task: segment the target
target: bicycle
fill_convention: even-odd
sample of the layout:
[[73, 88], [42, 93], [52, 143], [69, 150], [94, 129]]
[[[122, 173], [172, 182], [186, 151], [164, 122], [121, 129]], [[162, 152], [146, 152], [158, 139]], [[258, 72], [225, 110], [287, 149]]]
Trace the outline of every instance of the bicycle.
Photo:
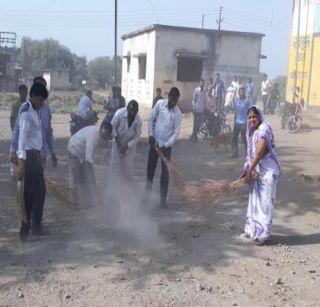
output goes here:
[[226, 118], [226, 114], [223, 112], [220, 113], [216, 112], [210, 112], [209, 110], [205, 110], [203, 113], [203, 117], [202, 122], [200, 128], [198, 132], [198, 137], [203, 138], [201, 139], [206, 139], [210, 136], [215, 136], [219, 134], [222, 134], [231, 133], [231, 128], [229, 124], [227, 123]]

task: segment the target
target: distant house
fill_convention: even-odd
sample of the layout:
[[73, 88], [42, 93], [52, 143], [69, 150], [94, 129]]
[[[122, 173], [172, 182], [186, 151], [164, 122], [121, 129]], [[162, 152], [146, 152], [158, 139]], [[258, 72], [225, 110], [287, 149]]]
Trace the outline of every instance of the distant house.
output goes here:
[[44, 78], [47, 82], [47, 86], [48, 90], [67, 90], [70, 88], [69, 69], [62, 69], [52, 70], [48, 69], [43, 71], [43, 76]]
[[189, 109], [191, 105], [192, 94], [201, 76], [207, 81], [214, 76], [214, 72], [219, 72], [226, 85], [230, 83], [233, 76], [252, 77], [258, 83], [260, 73], [261, 47], [264, 34], [244, 32], [224, 31], [161, 25], [155, 24], [122, 36], [123, 43], [122, 92], [126, 100], [135, 99], [140, 103], [151, 106], [156, 87], [162, 87], [164, 96], [172, 86], [177, 86], [181, 92], [180, 104], [185, 109]]

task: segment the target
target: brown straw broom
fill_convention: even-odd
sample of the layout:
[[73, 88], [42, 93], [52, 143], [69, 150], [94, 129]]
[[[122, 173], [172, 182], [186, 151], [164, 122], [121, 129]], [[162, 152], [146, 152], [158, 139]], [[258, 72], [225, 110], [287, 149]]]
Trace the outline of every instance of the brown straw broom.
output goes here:
[[46, 179], [46, 187], [48, 195], [56, 202], [61, 203], [65, 203], [71, 205], [76, 205], [74, 198], [74, 190], [70, 188], [69, 187], [66, 183], [62, 182], [58, 182], [54, 180], [48, 179]]
[[[194, 184], [192, 183], [186, 183], [180, 171], [164, 156], [163, 152], [159, 149], [155, 149], [157, 153], [160, 158], [165, 164], [173, 181], [175, 186], [180, 194], [185, 200], [187, 202], [193, 204], [193, 203], [202, 204], [215, 202], [224, 198], [228, 196], [234, 191], [246, 185], [245, 179], [239, 179], [229, 183], [218, 181], [206, 179], [198, 182]], [[259, 177], [254, 176], [253, 180], [255, 180]]]

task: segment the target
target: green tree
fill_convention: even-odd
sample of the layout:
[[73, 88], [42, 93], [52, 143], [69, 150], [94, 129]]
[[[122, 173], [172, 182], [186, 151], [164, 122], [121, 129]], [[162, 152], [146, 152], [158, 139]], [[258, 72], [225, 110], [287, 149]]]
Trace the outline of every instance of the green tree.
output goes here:
[[[105, 56], [107, 57], [98, 57], [92, 60], [88, 63], [88, 74], [91, 84], [103, 88], [114, 84], [114, 60], [109, 57]], [[121, 79], [121, 59], [119, 56], [117, 59], [118, 67], [117, 65], [118, 84]]]

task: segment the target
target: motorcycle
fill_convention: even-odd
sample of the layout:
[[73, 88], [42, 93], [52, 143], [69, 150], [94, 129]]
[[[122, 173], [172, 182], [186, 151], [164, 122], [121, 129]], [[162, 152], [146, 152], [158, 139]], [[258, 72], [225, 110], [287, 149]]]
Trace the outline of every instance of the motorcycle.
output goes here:
[[301, 129], [302, 125], [302, 119], [301, 115], [302, 109], [300, 105], [293, 104], [286, 102], [281, 104], [280, 103], [278, 114], [281, 123], [281, 127], [283, 130], [286, 126], [287, 127], [291, 133], [296, 133]]
[[81, 129], [87, 126], [93, 125], [97, 124], [96, 123], [99, 119], [97, 114], [94, 110], [91, 115], [86, 119], [85, 119], [74, 113], [71, 113], [70, 116], [71, 120], [70, 121], [70, 130], [71, 136], [73, 135]]

